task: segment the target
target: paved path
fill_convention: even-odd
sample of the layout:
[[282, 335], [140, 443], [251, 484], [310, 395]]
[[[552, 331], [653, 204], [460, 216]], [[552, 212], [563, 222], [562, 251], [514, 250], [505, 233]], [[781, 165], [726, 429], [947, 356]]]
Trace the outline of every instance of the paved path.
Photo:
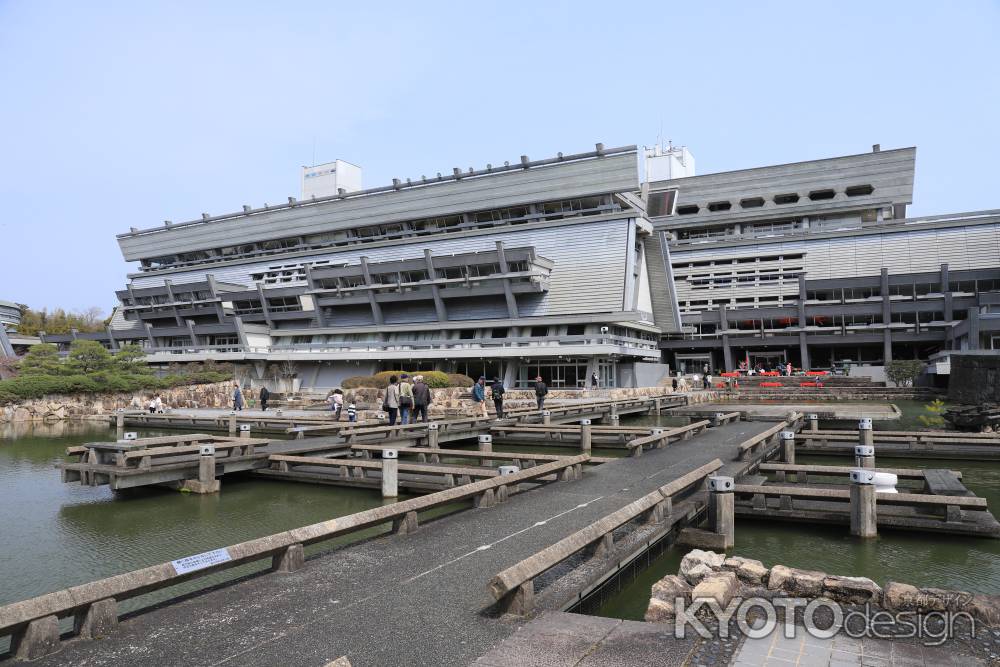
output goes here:
[[708, 416], [718, 412], [748, 412], [753, 416], [781, 419], [792, 411], [804, 414], [819, 413], [823, 419], [854, 420], [866, 417], [877, 421], [899, 419], [899, 412], [889, 403], [866, 402], [844, 403], [833, 401], [819, 401], [812, 403], [756, 402], [749, 400], [738, 400], [713, 403], [694, 404], [667, 411], [663, 414], [700, 415]]
[[740, 442], [772, 426], [768, 423], [738, 422], [710, 430], [661, 450], [648, 451], [639, 459], [622, 459], [586, 470], [583, 480], [555, 483], [517, 495], [495, 508], [462, 511], [427, 524], [411, 535], [381, 537], [313, 558], [298, 572], [257, 577], [124, 620], [117, 632], [102, 641], [69, 641], [60, 653], [36, 662], [41, 665], [119, 665], [150, 664], [223, 665], [322, 665], [346, 653], [354, 665], [467, 665], [515, 631], [518, 624], [488, 617], [480, 613], [493, 602], [486, 585], [493, 575], [685, 473], [718, 457], [731, 463]]

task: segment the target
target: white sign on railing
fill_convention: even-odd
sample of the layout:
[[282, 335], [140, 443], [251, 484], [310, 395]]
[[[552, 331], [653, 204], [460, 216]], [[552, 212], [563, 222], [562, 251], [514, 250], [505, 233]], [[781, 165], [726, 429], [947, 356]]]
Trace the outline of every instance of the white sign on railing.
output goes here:
[[209, 567], [213, 565], [225, 562], [230, 561], [231, 557], [227, 549], [223, 548], [186, 557], [176, 560], [170, 562], [178, 575], [180, 575]]

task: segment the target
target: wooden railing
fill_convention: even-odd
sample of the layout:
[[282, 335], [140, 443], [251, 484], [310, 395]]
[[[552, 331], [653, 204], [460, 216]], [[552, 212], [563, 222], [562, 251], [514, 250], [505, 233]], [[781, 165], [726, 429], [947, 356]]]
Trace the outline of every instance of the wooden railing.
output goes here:
[[672, 440], [686, 440], [709, 427], [710, 421], [703, 420], [681, 427], [667, 429], [662, 432], [634, 439], [626, 444], [632, 457], [640, 457], [644, 447], [649, 446], [655, 449], [661, 448], [669, 444]]
[[529, 614], [533, 605], [535, 578], [587, 547], [594, 545], [600, 554], [612, 546], [612, 532], [644, 514], [648, 515], [647, 520], [658, 522], [671, 513], [673, 497], [696, 484], [701, 484], [705, 478], [722, 466], [722, 461], [716, 459], [688, 473], [559, 541], [547, 548], [497, 574], [490, 582], [488, 588], [494, 599], [500, 602], [506, 612], [519, 615]]

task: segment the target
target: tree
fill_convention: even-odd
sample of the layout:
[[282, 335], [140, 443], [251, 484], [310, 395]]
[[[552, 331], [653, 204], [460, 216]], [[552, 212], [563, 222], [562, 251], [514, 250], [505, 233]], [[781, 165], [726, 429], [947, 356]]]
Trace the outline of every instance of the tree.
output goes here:
[[923, 371], [924, 366], [923, 362], [916, 360], [894, 360], [885, 365], [886, 377], [898, 387], [903, 387], [912, 386], [913, 384]]
[[96, 341], [86, 340], [75, 340], [71, 345], [65, 369], [71, 374], [90, 375], [96, 373], [105, 372], [113, 369], [115, 363], [111, 355], [106, 348]]
[[146, 375], [153, 373], [144, 360], [145, 353], [139, 345], [132, 344], [121, 347], [113, 356], [113, 361], [118, 371], [131, 375], [135, 375], [139, 374]]
[[20, 362], [19, 371], [21, 375], [60, 375], [62, 371], [62, 366], [57, 347], [52, 344], [38, 344], [31, 347], [28, 352]]
[[81, 312], [72, 312], [59, 308], [50, 312], [44, 309], [37, 311], [18, 303], [22, 311], [22, 317], [21, 322], [18, 326], [18, 331], [23, 334], [32, 336], [37, 335], [40, 330], [52, 334], [68, 334], [72, 328], [82, 332], [96, 332], [104, 330], [107, 322], [100, 308], [93, 307]]

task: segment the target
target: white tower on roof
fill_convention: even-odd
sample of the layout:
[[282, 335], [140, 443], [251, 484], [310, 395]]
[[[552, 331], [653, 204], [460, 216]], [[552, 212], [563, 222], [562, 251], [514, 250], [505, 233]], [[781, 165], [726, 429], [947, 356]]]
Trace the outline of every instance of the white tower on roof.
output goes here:
[[339, 159], [332, 162], [318, 165], [302, 167], [301, 182], [301, 200], [338, 195], [341, 188], [346, 192], [362, 190], [362, 171], [360, 167]]
[[686, 146], [675, 147], [669, 142], [665, 147], [659, 142], [651, 148], [645, 148], [645, 182], [653, 182], [695, 176], [695, 159]]

